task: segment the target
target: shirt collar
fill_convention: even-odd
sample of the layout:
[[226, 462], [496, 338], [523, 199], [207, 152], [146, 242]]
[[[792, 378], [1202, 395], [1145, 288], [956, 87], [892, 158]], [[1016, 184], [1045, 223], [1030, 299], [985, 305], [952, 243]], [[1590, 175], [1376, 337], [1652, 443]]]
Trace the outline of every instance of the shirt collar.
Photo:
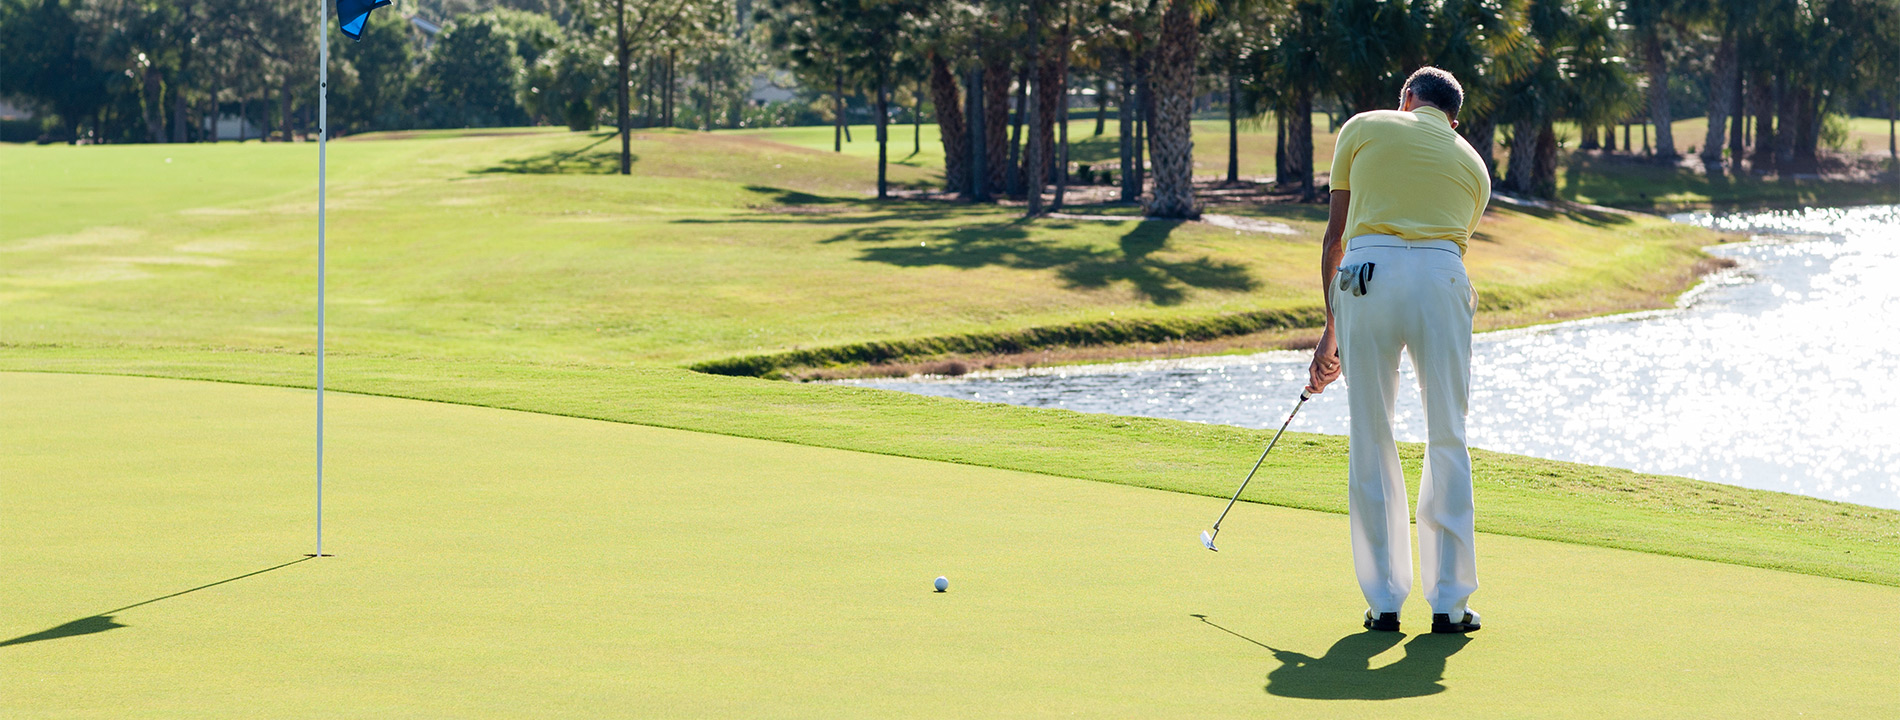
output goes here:
[[1449, 119], [1445, 112], [1438, 108], [1431, 106], [1427, 106], [1421, 105], [1412, 112], [1419, 115], [1427, 115], [1438, 119], [1449, 126]]

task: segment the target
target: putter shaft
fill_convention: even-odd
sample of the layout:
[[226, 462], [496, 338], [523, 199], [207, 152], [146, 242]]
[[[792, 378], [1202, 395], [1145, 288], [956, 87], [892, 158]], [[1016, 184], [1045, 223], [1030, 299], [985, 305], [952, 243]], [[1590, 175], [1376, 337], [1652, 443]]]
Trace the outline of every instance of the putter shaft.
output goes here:
[[1250, 481], [1298, 412], [1303, 405], [1310, 397], [1306, 392], [1302, 391], [1298, 402], [1285, 421], [1267, 446], [1213, 526], [1209, 541], [1218, 536], [1221, 523], [1234, 505]]

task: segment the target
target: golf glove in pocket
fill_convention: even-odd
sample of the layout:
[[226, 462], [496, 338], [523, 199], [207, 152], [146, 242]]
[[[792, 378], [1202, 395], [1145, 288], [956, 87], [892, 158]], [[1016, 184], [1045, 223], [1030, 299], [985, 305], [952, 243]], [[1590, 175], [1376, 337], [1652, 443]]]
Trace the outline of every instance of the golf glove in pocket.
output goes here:
[[1367, 292], [1368, 286], [1373, 276], [1375, 265], [1372, 261], [1358, 264], [1339, 267], [1337, 274], [1339, 291], [1349, 292], [1354, 296], [1364, 296]]

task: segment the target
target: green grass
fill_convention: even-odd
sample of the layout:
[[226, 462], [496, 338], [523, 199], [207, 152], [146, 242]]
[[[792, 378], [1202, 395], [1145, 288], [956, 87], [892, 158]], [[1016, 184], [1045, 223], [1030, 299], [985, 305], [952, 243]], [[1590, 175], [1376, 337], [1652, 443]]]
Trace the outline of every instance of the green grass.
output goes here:
[[[867, 162], [749, 138], [662, 131], [639, 137], [632, 179], [571, 169], [549, 174], [508, 171], [525, 159], [565, 166], [612, 138], [564, 133], [336, 143], [330, 227], [330, 375], [335, 389], [593, 417], [1220, 495], [1258, 432], [967, 404], [840, 387], [789, 385], [704, 376], [679, 369], [686, 364], [759, 353], [1114, 321], [1188, 321], [1231, 313], [1313, 308], [1309, 277], [1320, 215], [1315, 207], [1255, 209], [1307, 231], [1303, 236], [1245, 235], [1198, 224], [1016, 220], [1007, 209], [862, 200]], [[141, 374], [305, 386], [312, 380], [315, 268], [309, 180], [279, 177], [312, 159], [309, 145], [0, 149], [0, 369]], [[1814, 500], [1558, 463], [1490, 456], [1482, 477], [1486, 530], [1900, 584], [1895, 514]], [[1496, 210], [1470, 261], [1493, 326], [1654, 305], [1686, 285], [1708, 232], [1639, 216]], [[1266, 502], [1340, 512], [1338, 442], [1314, 439], [1313, 454], [1253, 497]], [[87, 213], [75, 195], [105, 208]]]
[[[1900, 668], [1900, 589], [1706, 562], [1493, 535], [1478, 539], [1486, 629], [1469, 638], [1417, 634], [1428, 610], [1417, 597], [1405, 610], [1408, 636], [1360, 632], [1344, 517], [1254, 505], [1237, 506], [1213, 555], [1194, 540], [1221, 500], [1049, 476], [535, 414], [351, 395], [332, 396], [324, 559], [311, 561], [309, 392], [132, 378], [0, 373], [0, 432], [14, 449], [0, 469], [8, 513], [0, 528], [0, 571], [9, 579], [0, 620], [0, 713], [10, 717], [892, 717], [1215, 716], [1364, 717], [1370, 699], [1386, 717], [1506, 716], [1698, 718], [1736, 716], [1882, 717], [1894, 708], [1889, 681]], [[929, 591], [937, 574], [951, 578], [948, 594]]]
[[[667, 131], [639, 135], [632, 179], [611, 176], [612, 136], [562, 133], [334, 143], [329, 218], [333, 351], [346, 355], [677, 364], [820, 347], [976, 333], [1004, 333], [1109, 321], [1208, 323], [1231, 313], [1308, 311], [1317, 306], [1310, 270], [1322, 219], [1315, 208], [1289, 205], [1242, 211], [1288, 222], [1299, 236], [1244, 234], [1196, 223], [1021, 220], [1012, 209], [923, 202], [876, 203], [864, 197], [872, 163], [745, 137]], [[0, 147], [0, 255], [0, 342], [80, 346], [221, 347], [284, 352], [310, 349], [315, 232], [309, 145]], [[1488, 296], [1519, 299], [1484, 319], [1488, 327], [1658, 305], [1686, 286], [1699, 247], [1717, 236], [1653, 219], [1611, 215], [1540, 216], [1502, 208], [1494, 213], [1472, 271]], [[148, 312], [151, 297], [165, 297], [165, 314]]]

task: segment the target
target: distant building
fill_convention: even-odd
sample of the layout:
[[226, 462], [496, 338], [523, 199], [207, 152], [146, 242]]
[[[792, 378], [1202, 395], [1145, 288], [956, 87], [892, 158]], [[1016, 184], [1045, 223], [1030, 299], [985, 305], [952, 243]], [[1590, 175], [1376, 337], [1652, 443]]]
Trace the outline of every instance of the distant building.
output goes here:
[[0, 98], [0, 120], [30, 120], [36, 117], [34, 113], [26, 109], [22, 108], [3, 98]]
[[227, 114], [218, 116], [215, 121], [215, 127], [211, 121], [206, 121], [207, 129], [213, 130], [217, 141], [230, 141], [242, 139], [259, 139], [265, 135], [266, 130], [248, 120]]
[[757, 76], [752, 79], [748, 99], [755, 106], [778, 102], [788, 102], [796, 99], [795, 82], [785, 73], [771, 73]]

